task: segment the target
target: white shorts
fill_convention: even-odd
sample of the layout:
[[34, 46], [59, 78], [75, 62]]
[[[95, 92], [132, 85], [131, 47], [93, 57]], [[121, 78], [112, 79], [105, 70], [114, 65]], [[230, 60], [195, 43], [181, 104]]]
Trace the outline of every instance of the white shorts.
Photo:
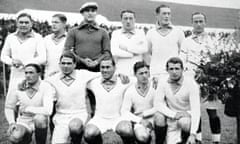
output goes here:
[[102, 134], [108, 130], [112, 130], [115, 131], [116, 129], [117, 124], [124, 119], [122, 117], [110, 118], [105, 118], [98, 116], [95, 115], [88, 123], [88, 124], [92, 124], [99, 128], [99, 130], [100, 130]]
[[55, 127], [54, 130], [52, 138], [52, 144], [61, 143], [66, 143], [64, 144], [70, 143], [70, 139], [69, 126], [70, 121], [76, 118], [80, 119], [83, 123], [85, 123], [88, 117], [88, 114], [86, 112], [82, 112], [80, 113], [68, 114], [56, 113], [54, 117], [53, 118], [53, 122]]
[[35, 130], [34, 121], [34, 117], [32, 116], [19, 116], [17, 119], [17, 124], [19, 124], [25, 127], [31, 132], [33, 132]]

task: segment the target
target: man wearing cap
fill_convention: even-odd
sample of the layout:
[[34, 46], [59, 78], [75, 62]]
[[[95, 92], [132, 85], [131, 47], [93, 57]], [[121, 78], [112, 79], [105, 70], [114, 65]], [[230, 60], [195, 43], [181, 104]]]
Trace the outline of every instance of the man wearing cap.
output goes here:
[[110, 52], [110, 40], [107, 32], [98, 26], [95, 20], [97, 13], [98, 6], [97, 3], [93, 2], [88, 2], [84, 4], [80, 7], [80, 12], [84, 18], [83, 22], [77, 27], [76, 27], [69, 31], [65, 44], [65, 50], [73, 50], [77, 57], [78, 62], [76, 68], [79, 69], [85, 69], [96, 72], [99, 71], [99, 62], [106, 56], [111, 55]]

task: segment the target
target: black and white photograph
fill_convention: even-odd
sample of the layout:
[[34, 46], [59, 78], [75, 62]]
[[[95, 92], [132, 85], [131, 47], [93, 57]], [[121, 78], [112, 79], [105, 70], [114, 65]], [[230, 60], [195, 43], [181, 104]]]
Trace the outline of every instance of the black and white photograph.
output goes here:
[[0, 0], [0, 144], [240, 144], [240, 0], [235, 0]]

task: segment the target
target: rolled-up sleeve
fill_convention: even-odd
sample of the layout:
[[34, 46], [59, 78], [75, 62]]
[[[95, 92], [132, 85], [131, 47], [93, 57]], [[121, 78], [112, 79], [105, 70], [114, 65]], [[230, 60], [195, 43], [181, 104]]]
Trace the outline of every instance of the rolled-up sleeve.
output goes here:
[[190, 133], [195, 134], [196, 134], [199, 126], [200, 118], [200, 112], [201, 114], [200, 107], [200, 92], [198, 84], [195, 82], [194, 81], [192, 85], [189, 85], [190, 93], [189, 97], [190, 99], [190, 105], [191, 111], [190, 109], [191, 121], [191, 128]]

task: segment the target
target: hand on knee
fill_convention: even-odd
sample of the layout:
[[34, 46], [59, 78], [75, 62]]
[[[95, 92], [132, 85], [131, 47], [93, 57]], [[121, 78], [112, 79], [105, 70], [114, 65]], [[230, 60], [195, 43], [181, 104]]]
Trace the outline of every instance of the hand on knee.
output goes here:
[[151, 130], [140, 124], [136, 124], [134, 128], [135, 136], [138, 142], [143, 143], [148, 143], [150, 141], [151, 137]]
[[48, 117], [43, 115], [36, 115], [34, 118], [34, 124], [36, 128], [38, 128], [43, 129], [48, 127]]
[[31, 132], [29, 132], [29, 130], [23, 126], [21, 125], [15, 125], [13, 129], [10, 131], [9, 132], [9, 138], [8, 138], [10, 142], [18, 144], [20, 143], [24, 143], [27, 144], [31, 142]]
[[116, 127], [116, 133], [120, 135], [121, 137], [128, 138], [134, 137], [133, 127], [131, 122], [129, 121], [121, 121], [121, 123], [120, 121]]
[[84, 133], [84, 137], [87, 142], [92, 141], [97, 137], [100, 135], [101, 135], [101, 131], [99, 130], [100, 129], [95, 126], [96, 125], [89, 124], [88, 124], [85, 129]]
[[68, 126], [69, 126], [69, 129], [70, 133], [79, 134], [81, 134], [83, 130], [83, 123], [80, 119], [76, 118], [76, 119], [71, 120]]
[[191, 124], [191, 118], [189, 117], [183, 117], [179, 119], [177, 123], [180, 128], [184, 131], [186, 132], [190, 132]]
[[162, 113], [158, 112], [154, 115], [154, 125], [160, 127], [165, 127], [166, 125], [166, 118]]

